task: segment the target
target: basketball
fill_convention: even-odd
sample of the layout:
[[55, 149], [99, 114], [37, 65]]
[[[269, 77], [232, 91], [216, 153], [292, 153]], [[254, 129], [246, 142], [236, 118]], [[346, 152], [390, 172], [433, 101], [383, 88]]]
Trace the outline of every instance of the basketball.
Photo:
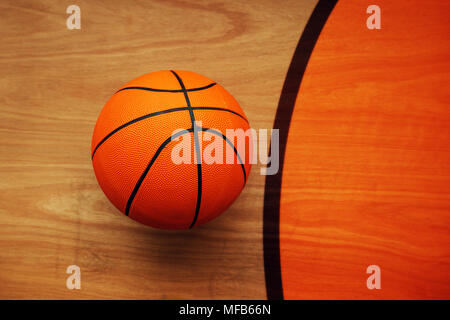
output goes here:
[[252, 138], [248, 120], [238, 103], [222, 86], [204, 76], [188, 71], [164, 70], [143, 75], [129, 82], [113, 94], [100, 113], [93, 133], [91, 155], [96, 178], [105, 194], [115, 207], [132, 219], [149, 226], [164, 229], [187, 229], [201, 225], [215, 218], [225, 211], [239, 195], [244, 187], [251, 169]]

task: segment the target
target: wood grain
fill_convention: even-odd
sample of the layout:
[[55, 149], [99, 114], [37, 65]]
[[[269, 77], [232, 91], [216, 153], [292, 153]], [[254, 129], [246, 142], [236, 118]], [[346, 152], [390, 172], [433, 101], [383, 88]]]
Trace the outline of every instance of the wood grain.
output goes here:
[[[0, 53], [0, 104], [2, 119], [0, 126], [0, 299], [133, 298], [165, 299], [206, 298], [266, 298], [262, 256], [262, 214], [264, 177], [259, 175], [259, 166], [254, 167], [246, 188], [233, 206], [221, 217], [208, 225], [184, 232], [168, 232], [151, 229], [123, 216], [108, 201], [97, 184], [90, 161], [90, 139], [96, 119], [103, 105], [114, 91], [126, 82], [142, 74], [163, 69], [185, 69], [204, 74], [225, 86], [239, 101], [254, 128], [271, 128], [283, 80], [298, 38], [316, 1], [156, 1], [75, 1], [81, 8], [81, 30], [67, 30], [65, 9], [74, 1], [27, 1], [7, 0], [0, 3], [0, 37], [2, 41]], [[81, 266], [82, 290], [66, 290], [66, 267], [73, 264]]]
[[[382, 26], [381, 30], [368, 30], [365, 25], [367, 1], [339, 1], [323, 29], [307, 67], [298, 95], [289, 133], [283, 177], [280, 220], [280, 237], [282, 277], [285, 299], [449, 299], [450, 293], [450, 91], [450, 29], [446, 16], [450, 9], [448, 2], [436, 1], [376, 1], [381, 8]], [[381, 269], [381, 290], [369, 290], [366, 286], [366, 267], [377, 264]]]

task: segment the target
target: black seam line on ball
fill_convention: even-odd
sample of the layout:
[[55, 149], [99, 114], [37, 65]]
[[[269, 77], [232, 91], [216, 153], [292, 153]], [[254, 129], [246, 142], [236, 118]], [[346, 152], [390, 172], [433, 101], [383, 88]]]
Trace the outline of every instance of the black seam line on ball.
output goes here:
[[[109, 138], [114, 134], [124, 128], [130, 125], [145, 119], [155, 116], [168, 113], [179, 111], [188, 110], [189, 107], [179, 107], [177, 108], [173, 108], [151, 113], [137, 118], [130, 121], [118, 127], [112, 131], [99, 142], [95, 148], [92, 154], [91, 158], [92, 160], [98, 148]], [[191, 107], [194, 110], [213, 110], [229, 112], [234, 114], [240, 117], [248, 123], [248, 120], [243, 116], [238, 113], [228, 109], [216, 107]]]
[[[137, 86], [133, 86], [129, 87], [126, 87], [119, 90], [114, 93], [117, 93], [126, 90], [134, 89], [137, 90], [142, 90], [156, 92], [179, 93], [184, 92], [183, 89], [162, 89], [145, 87]], [[218, 83], [211, 83], [211, 84], [201, 87], [186, 89], [185, 89], [187, 92], [198, 91], [204, 90], [212, 87], [216, 85]]]
[[[129, 217], [131, 206], [144, 180], [152, 166], [155, 162], [160, 154], [163, 150], [171, 141], [180, 136], [184, 134], [193, 132], [194, 131], [193, 127], [188, 129], [182, 130], [174, 134], [163, 142], [160, 146], [155, 153], [144, 171], [141, 175], [134, 188], [127, 202], [126, 207], [125, 214]], [[243, 170], [244, 180], [244, 185], [246, 180], [246, 171], [240, 156], [237, 150], [228, 138], [220, 132], [209, 128], [205, 128], [197, 127], [202, 131], [210, 132], [217, 135], [222, 137], [229, 145], [233, 147], [235, 153], [240, 163]]]
[[229, 112], [238, 116], [243, 119], [247, 124], [248, 122], [248, 120], [242, 115], [237, 112], [225, 108], [215, 107], [192, 107], [193, 110], [213, 110], [224, 111]]
[[189, 112], [191, 120], [194, 137], [194, 145], [198, 163], [197, 166], [198, 183], [197, 192], [197, 200], [195, 212], [193, 220], [189, 228], [190, 230], [194, 226], [197, 220], [201, 204], [202, 192], [202, 179], [201, 160], [201, 156], [200, 145], [197, 132], [199, 131], [195, 123], [195, 118], [194, 114], [189, 98], [188, 93], [182, 80], [180, 76], [174, 71], [170, 70], [172, 74], [176, 77], [183, 91], [186, 102], [189, 108]]
[[131, 205], [139, 189], [150, 169], [162, 151], [167, 145], [170, 142], [174, 139], [182, 135], [193, 131], [193, 127], [189, 129], [183, 130], [178, 132], [174, 134], [163, 142], [160, 146], [155, 153], [144, 171], [141, 175], [134, 188], [127, 202], [126, 207], [125, 213], [128, 217], [130, 211]]
[[211, 132], [212, 133], [223, 138], [233, 149], [242, 168], [244, 177], [244, 185], [245, 185], [247, 177], [246, 176], [246, 172], [244, 164], [236, 148], [233, 144], [225, 135], [218, 131], [212, 129], [204, 128], [199, 128], [203, 131]]
[[98, 148], [109, 138], [114, 134], [122, 129], [123, 129], [128, 126], [135, 123], [148, 118], [159, 115], [173, 112], [177, 111], [188, 110], [188, 108], [186, 107], [180, 107], [176, 108], [173, 108], [151, 113], [134, 119], [118, 127], [112, 131], [107, 135], [98, 143], [93, 152], [92, 157], [91, 156], [92, 160]]

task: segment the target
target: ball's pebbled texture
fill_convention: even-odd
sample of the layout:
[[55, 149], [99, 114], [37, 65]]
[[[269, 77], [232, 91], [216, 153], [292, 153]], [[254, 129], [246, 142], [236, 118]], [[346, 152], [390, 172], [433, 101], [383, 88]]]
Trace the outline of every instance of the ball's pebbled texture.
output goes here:
[[[239, 195], [250, 173], [252, 144], [251, 139], [246, 139], [243, 149], [238, 150], [237, 139], [227, 137], [227, 129], [249, 129], [248, 121], [238, 103], [222, 86], [203, 76], [189, 71], [159, 71], [138, 77], [125, 85], [111, 97], [102, 110], [95, 126], [92, 142], [92, 158], [94, 170], [98, 181], [105, 194], [116, 207], [131, 218], [144, 224], [163, 229], [184, 229], [203, 224], [215, 218], [228, 208]], [[234, 164], [211, 163], [211, 161], [195, 161], [199, 153], [202, 157], [209, 147], [210, 154], [217, 155], [211, 150], [214, 140], [216, 146], [223, 145], [223, 163], [227, 154], [234, 158]], [[174, 147], [178, 150], [175, 154], [184, 155], [179, 149], [184, 138], [185, 145], [189, 142], [191, 163], [174, 164], [172, 154]], [[170, 139], [178, 128], [177, 139]]]

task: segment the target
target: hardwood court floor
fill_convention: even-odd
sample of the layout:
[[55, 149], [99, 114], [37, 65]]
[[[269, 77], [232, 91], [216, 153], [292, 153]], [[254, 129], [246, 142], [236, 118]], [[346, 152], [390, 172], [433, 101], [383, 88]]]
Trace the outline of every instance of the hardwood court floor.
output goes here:
[[[85, 298], [212, 299], [217, 298], [254, 299], [266, 297], [262, 247], [262, 216], [264, 181], [256, 164], [241, 196], [225, 214], [212, 223], [189, 231], [170, 232], [151, 229], [125, 217], [111, 205], [97, 184], [90, 160], [90, 141], [96, 119], [104, 103], [121, 85], [142, 74], [163, 69], [191, 70], [203, 74], [220, 83], [232, 93], [242, 106], [253, 128], [271, 128], [286, 71], [300, 35], [317, 1], [215, 1], [76, 1], [81, 10], [81, 30], [67, 30], [66, 25], [66, 9], [72, 2], [3, 0], [0, 4], [0, 37], [2, 41], [0, 53], [0, 108], [2, 119], [0, 126], [0, 299], [33, 298]], [[66, 267], [73, 264], [81, 267], [82, 290], [66, 289]]]
[[[450, 94], [450, 26], [447, 21], [450, 3], [437, 0], [424, 2], [378, 0], [382, 15], [381, 30], [370, 30], [361, 22], [364, 11], [362, 1], [339, 1], [331, 13], [315, 46], [303, 77], [291, 119], [283, 171], [280, 217], [280, 258], [284, 298], [290, 299], [448, 299], [450, 295]], [[375, 264], [381, 268], [381, 290], [368, 290], [366, 268]]]

